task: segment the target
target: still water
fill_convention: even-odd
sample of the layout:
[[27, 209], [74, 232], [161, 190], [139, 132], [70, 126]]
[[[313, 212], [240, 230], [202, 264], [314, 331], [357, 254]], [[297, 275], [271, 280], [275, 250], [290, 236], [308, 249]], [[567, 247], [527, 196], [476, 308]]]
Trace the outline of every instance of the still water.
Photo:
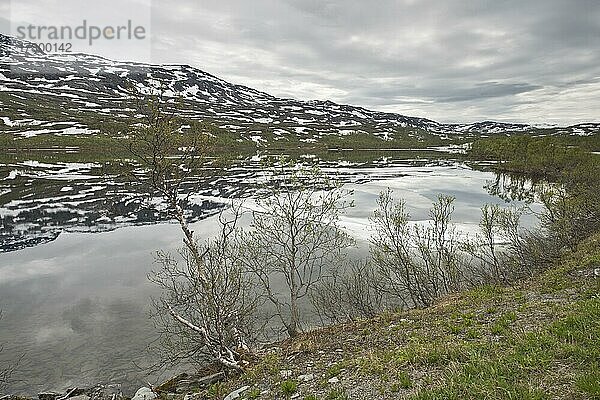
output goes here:
[[[10, 391], [32, 394], [42, 390], [63, 390], [71, 386], [89, 386], [99, 383], [122, 383], [127, 392], [164, 377], [148, 376], [136, 366], [146, 364], [151, 357], [144, 349], [156, 337], [148, 315], [149, 298], [158, 294], [146, 277], [153, 267], [153, 252], [159, 249], [177, 249], [182, 243], [177, 224], [161, 221], [151, 224], [114, 224], [111, 229], [75, 229], [72, 224], [47, 223], [57, 233], [52, 240], [34, 241], [19, 250], [0, 253], [0, 307], [3, 311], [3, 318], [0, 322], [0, 341], [5, 347], [0, 357], [3, 362], [23, 356], [15, 382], [11, 384]], [[341, 221], [343, 228], [352, 234], [363, 247], [368, 239], [369, 217], [376, 206], [376, 198], [381, 191], [389, 187], [397, 198], [404, 198], [414, 222], [428, 219], [428, 210], [439, 193], [456, 196], [454, 220], [460, 231], [469, 232], [476, 230], [481, 206], [487, 203], [504, 203], [501, 199], [489, 194], [485, 187], [495, 179], [493, 174], [475, 170], [456, 160], [405, 160], [383, 159], [376, 163], [340, 163], [323, 165], [324, 172], [342, 177], [346, 188], [354, 190], [355, 207], [345, 212]], [[246, 185], [261, 171], [256, 165], [251, 168], [235, 168], [225, 173], [227, 185], [231, 188]], [[222, 198], [241, 196], [240, 192], [229, 190], [230, 196], [222, 196], [213, 188], [198, 197], [204, 209], [216, 210], [227, 201]], [[200, 237], [208, 237], [216, 232], [217, 226], [214, 212], [202, 214], [192, 226]], [[62, 179], [60, 191], [73, 190], [74, 180]], [[9, 206], [18, 199], [0, 209], [0, 214], [15, 213]], [[75, 202], [70, 212], [76, 213], [79, 205]], [[37, 203], [47, 204], [38, 195]], [[12, 249], [9, 242], [5, 242], [6, 249]], [[57, 199], [54, 193], [45, 198]], [[31, 186], [40, 185], [38, 180]]]

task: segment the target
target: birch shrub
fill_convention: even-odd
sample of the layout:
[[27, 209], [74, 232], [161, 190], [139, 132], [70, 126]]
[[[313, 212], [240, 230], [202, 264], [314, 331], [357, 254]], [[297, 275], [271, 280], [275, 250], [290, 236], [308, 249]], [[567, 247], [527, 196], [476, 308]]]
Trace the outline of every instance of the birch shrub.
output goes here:
[[327, 269], [343, 261], [346, 249], [353, 244], [352, 239], [338, 227], [340, 211], [353, 205], [345, 199], [350, 194], [341, 188], [340, 184], [327, 178], [317, 170], [298, 170], [287, 174], [283, 172], [281, 181], [276, 185], [267, 186], [257, 201], [257, 208], [252, 213], [253, 219], [251, 225], [241, 236], [244, 252], [243, 260], [247, 269], [254, 274], [267, 300], [275, 308], [275, 315], [290, 337], [298, 335], [303, 328], [300, 302], [308, 298], [311, 289], [323, 279], [324, 273]]
[[389, 295], [405, 307], [427, 307], [436, 299], [443, 295], [460, 289], [463, 281], [461, 267], [462, 260], [457, 233], [452, 225], [453, 197], [440, 195], [430, 210], [430, 221], [423, 225], [409, 225], [409, 217], [404, 200], [394, 200], [390, 189], [381, 193], [377, 202], [378, 206], [371, 219], [373, 234], [371, 238], [371, 254], [377, 278], [374, 283], [380, 291]]

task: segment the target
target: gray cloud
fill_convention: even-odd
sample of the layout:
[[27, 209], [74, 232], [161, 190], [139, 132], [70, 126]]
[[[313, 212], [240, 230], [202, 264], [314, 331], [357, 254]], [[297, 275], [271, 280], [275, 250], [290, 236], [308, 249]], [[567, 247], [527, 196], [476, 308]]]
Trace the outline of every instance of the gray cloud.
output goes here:
[[[480, 1], [476, 2], [450, 1], [382, 0], [368, 5], [361, 0], [289, 0], [248, 2], [241, 0], [222, 4], [214, 1], [165, 3], [155, 6], [154, 34], [158, 37], [178, 38], [191, 46], [178, 52], [156, 45], [154, 54], [157, 61], [178, 62], [184, 57], [191, 63], [232, 81], [256, 87], [274, 94], [304, 99], [317, 98], [428, 117], [446, 121], [466, 121], [492, 119], [566, 124], [595, 119], [600, 100], [595, 96], [600, 88], [600, 4], [596, 1]], [[195, 37], [193, 43], [188, 42], [189, 34]], [[178, 11], [167, 13], [174, 6]]]
[[461, 90], [456, 90], [453, 95], [445, 98], [440, 98], [440, 101], [447, 102], [458, 102], [500, 97], [514, 95], [540, 89], [543, 87], [541, 86], [528, 84], [526, 83], [518, 83], [506, 84], [495, 82], [490, 82], [488, 83], [479, 83], [472, 87]]

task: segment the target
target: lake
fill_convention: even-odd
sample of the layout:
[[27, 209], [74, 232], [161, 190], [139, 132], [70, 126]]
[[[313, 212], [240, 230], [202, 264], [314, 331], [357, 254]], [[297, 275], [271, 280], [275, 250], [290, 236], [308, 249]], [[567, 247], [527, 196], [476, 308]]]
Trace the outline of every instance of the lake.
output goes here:
[[[0, 341], [5, 347], [0, 360], [14, 359], [24, 355], [17, 377], [22, 380], [11, 385], [10, 390], [30, 394], [45, 390], [63, 390], [71, 386], [83, 386], [101, 383], [123, 383], [127, 392], [165, 377], [148, 376], [135, 365], [144, 365], [151, 359], [144, 349], [156, 337], [148, 315], [149, 298], [158, 294], [146, 277], [153, 267], [153, 252], [159, 249], [177, 249], [182, 243], [178, 225], [166, 222], [156, 199], [141, 199], [135, 196], [130, 186], [111, 175], [102, 173], [102, 166], [91, 164], [48, 164], [25, 162], [0, 167], [0, 218], [2, 222], [0, 264], [0, 308], [4, 311], [0, 324]], [[389, 187], [394, 190], [394, 197], [404, 198], [414, 222], [428, 219], [428, 210], [439, 193], [456, 196], [454, 220], [460, 231], [472, 232], [477, 229], [480, 207], [487, 203], [505, 203], [502, 199], [488, 193], [487, 187], [496, 180], [494, 174], [473, 169], [449, 154], [438, 159], [406, 152], [397, 156], [376, 157], [368, 162], [321, 162], [322, 171], [343, 180], [345, 188], [354, 190], [355, 206], [342, 215], [341, 224], [364, 247], [368, 241], [369, 221], [378, 193]], [[252, 189], [265, 170], [259, 157], [252, 157], [220, 169], [190, 186], [193, 191], [193, 228], [200, 237], [209, 237], [217, 231], [216, 214], [231, 198], [252, 197]]]

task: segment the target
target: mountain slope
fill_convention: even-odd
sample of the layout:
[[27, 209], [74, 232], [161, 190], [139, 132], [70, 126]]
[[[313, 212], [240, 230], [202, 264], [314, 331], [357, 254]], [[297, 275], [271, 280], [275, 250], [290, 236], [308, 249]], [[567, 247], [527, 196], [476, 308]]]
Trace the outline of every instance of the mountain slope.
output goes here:
[[[385, 138], [392, 137], [399, 132], [414, 134], [425, 132], [441, 135], [458, 135], [492, 134], [533, 131], [529, 125], [500, 123], [487, 121], [473, 124], [443, 124], [427, 119], [373, 111], [364, 108], [336, 104], [329, 101], [299, 101], [291, 99], [281, 99], [247, 87], [232, 84], [187, 65], [166, 65], [158, 66], [112, 61], [100, 57], [81, 54], [44, 54], [23, 41], [0, 35], [0, 121], [0, 128], [7, 132], [28, 136], [45, 133], [64, 134], [80, 134], [93, 133], [83, 116], [107, 117], [124, 116], [123, 100], [128, 96], [127, 86], [133, 84], [140, 90], [161, 87], [166, 97], [178, 97], [184, 99], [183, 114], [191, 119], [209, 121], [227, 130], [239, 133], [248, 138], [269, 132], [275, 136], [297, 135], [309, 141], [324, 135], [344, 135], [356, 132], [373, 134]], [[598, 130], [599, 124], [584, 124], [559, 130], [565, 133], [587, 134]]]

